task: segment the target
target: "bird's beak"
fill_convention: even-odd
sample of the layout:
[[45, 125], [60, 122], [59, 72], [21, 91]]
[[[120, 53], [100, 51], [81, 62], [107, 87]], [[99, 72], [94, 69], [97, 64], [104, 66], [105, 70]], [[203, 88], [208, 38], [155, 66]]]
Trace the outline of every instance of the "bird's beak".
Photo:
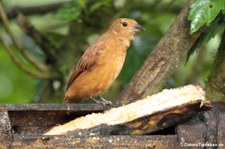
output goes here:
[[145, 28], [139, 24], [136, 24], [133, 28], [134, 31], [141, 31], [145, 30]]

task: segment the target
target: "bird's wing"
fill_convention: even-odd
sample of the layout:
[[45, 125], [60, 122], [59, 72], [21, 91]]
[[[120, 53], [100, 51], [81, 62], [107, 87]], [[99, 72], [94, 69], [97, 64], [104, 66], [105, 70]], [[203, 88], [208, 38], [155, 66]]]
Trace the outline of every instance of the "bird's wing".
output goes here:
[[97, 67], [97, 63], [99, 56], [100, 56], [103, 49], [103, 47], [99, 45], [97, 46], [98, 45], [94, 45], [90, 47], [89, 47], [82, 57], [81, 58], [70, 79], [70, 80], [68, 81], [67, 90], [71, 84], [84, 72], [87, 71], [91, 71], [96, 65]]

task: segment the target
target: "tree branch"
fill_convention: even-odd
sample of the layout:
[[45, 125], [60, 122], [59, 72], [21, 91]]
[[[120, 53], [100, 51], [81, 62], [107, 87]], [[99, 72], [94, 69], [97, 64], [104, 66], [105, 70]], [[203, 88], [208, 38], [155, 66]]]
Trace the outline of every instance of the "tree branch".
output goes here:
[[8, 19], [3, 9], [1, 2], [0, 3], [0, 15], [2, 19], [3, 23], [3, 27], [4, 26], [6, 30], [9, 34], [14, 44], [19, 51], [24, 57], [25, 58], [35, 67], [39, 70], [44, 71], [48, 70], [48, 66], [47, 66], [41, 62], [32, 55], [28, 53], [28, 52], [24, 50], [19, 42], [14, 35], [11, 29], [10, 30]]
[[10, 9], [6, 10], [6, 12], [8, 19], [12, 19], [16, 18], [17, 14], [18, 11], [25, 15], [26, 16], [31, 15], [35, 15], [39, 14], [39, 15], [48, 13], [54, 11], [55, 11], [61, 7], [65, 4], [69, 2], [60, 2], [58, 3], [51, 4], [45, 5], [34, 6], [26, 7], [14, 7]]
[[37, 71], [33, 71], [26, 66], [17, 56], [10, 47], [6, 44], [2, 38], [3, 37], [0, 37], [0, 41], [4, 47], [11, 57], [12, 59], [19, 68], [28, 74], [36, 78], [47, 79], [52, 78], [52, 75], [50, 73], [46, 72]]
[[[68, 0], [68, 2], [60, 2], [52, 4], [42, 5], [37, 6], [21, 7], [16, 6], [16, 7], [11, 8], [7, 10], [6, 9], [6, 13], [8, 17], [8, 19], [12, 19], [16, 18], [17, 14], [15, 13], [18, 11], [25, 15], [25, 16], [36, 15], [47, 14], [45, 13], [53, 12], [60, 8], [64, 5], [68, 3], [70, 1]], [[154, 12], [160, 10], [166, 11], [172, 13], [177, 13], [180, 11], [181, 7], [176, 5], [172, 5], [170, 4], [174, 2], [172, 1], [167, 3], [162, 7], [164, 8], [157, 9], [160, 2], [158, 1], [154, 2], [149, 9], [149, 5], [146, 5], [146, 3], [142, 4], [141, 2], [138, 6], [138, 7], [140, 10], [149, 11], [149, 10]], [[136, 10], [137, 6], [136, 4], [135, 7], [128, 8], [131, 10]], [[126, 2], [129, 3], [129, 1]], [[171, 7], [166, 7], [169, 6]]]
[[225, 54], [225, 32], [224, 30], [221, 41], [216, 57], [212, 68], [211, 73], [209, 76], [208, 80], [206, 84], [206, 97], [211, 100], [225, 100], [225, 58], [224, 60]]
[[188, 22], [187, 18], [191, 2], [188, 2], [186, 6], [182, 10], [176, 19], [173, 25], [171, 26], [166, 34], [160, 41], [154, 49], [150, 56], [146, 60], [140, 69], [132, 79], [126, 88], [121, 93], [119, 98], [122, 103], [128, 103], [133, 101], [155, 93], [162, 89], [165, 83], [167, 78], [172, 74], [181, 62], [186, 55], [189, 50], [195, 42], [199, 37], [202, 31], [200, 31], [191, 36], [189, 34], [190, 23]]
[[36, 30], [34, 26], [28, 22], [28, 21], [22, 13], [18, 12], [17, 15], [17, 19], [16, 17], [17, 22], [20, 27], [24, 32], [26, 34], [32, 38], [41, 48], [43, 52], [44, 52], [46, 56], [46, 60], [47, 64], [52, 63], [50, 64], [55, 64], [56, 62], [56, 50], [57, 48], [49, 41], [47, 37], [46, 37], [41, 33], [37, 30]]

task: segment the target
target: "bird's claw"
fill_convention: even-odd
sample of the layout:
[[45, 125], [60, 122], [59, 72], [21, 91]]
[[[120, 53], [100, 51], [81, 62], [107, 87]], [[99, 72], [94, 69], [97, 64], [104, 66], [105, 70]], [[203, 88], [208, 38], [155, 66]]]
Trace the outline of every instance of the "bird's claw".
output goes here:
[[95, 99], [95, 98], [91, 97], [89, 97], [97, 103], [99, 103], [105, 105], [111, 105], [113, 103], [111, 101], [107, 100], [100, 96], [98, 97], [101, 101]]
[[111, 101], [107, 100], [100, 96], [99, 97], [103, 103], [104, 105], [104, 103], [108, 105], [111, 105], [113, 103]]

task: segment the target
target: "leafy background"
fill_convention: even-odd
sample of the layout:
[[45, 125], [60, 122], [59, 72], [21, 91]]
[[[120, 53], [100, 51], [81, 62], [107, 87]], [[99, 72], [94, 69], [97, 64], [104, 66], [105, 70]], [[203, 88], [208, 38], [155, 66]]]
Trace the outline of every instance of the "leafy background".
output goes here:
[[[176, 1], [170, 0], [164, 1], [144, 0], [140, 1], [136, 0], [132, 0], [129, 2], [122, 0], [109, 1], [111, 0], [95, 1], [90, 5], [88, 5], [88, 0], [73, 0], [56, 11], [40, 15], [32, 15], [28, 17], [29, 21], [42, 33], [48, 37], [55, 45], [60, 46], [67, 36], [70, 22], [74, 20], [80, 21], [81, 15], [89, 14], [87, 16], [105, 7], [110, 13], [114, 11], [118, 12], [118, 17], [127, 17], [135, 19], [147, 29], [145, 31], [137, 35], [128, 51], [126, 62], [120, 75], [112, 88], [103, 96], [112, 100], [116, 97], [121, 90], [129, 81], [142, 64], [157, 43], [166, 32], [179, 12], [186, 3], [186, 0], [180, 0]], [[225, 0], [195, 0], [190, 12], [188, 19], [192, 22], [190, 32], [192, 34], [203, 26], [206, 26], [205, 34], [201, 37], [189, 53], [188, 58], [188, 62], [184, 59], [182, 64], [178, 66], [176, 71], [168, 80], [165, 87], [171, 88], [191, 83], [199, 83], [204, 85], [210, 72], [213, 60], [214, 60], [221, 38], [221, 34], [224, 29], [224, 13]], [[26, 74], [19, 68], [15, 65], [3, 47], [0, 44], [0, 103], [27, 103], [38, 102], [41, 91], [42, 93], [44, 81], [30, 76]], [[10, 26], [16, 36], [30, 52], [40, 59], [44, 59], [44, 55], [38, 46], [29, 38], [23, 34], [16, 24], [12, 19]], [[43, 0], [36, 1], [22, 0], [3, 0], [4, 7], [6, 10], [15, 6], [28, 7], [42, 5], [49, 5], [58, 2], [69, 2], [65, 0], [51, 0], [47, 1]], [[97, 27], [96, 31], [89, 34], [85, 32], [84, 37], [90, 44], [103, 31]], [[107, 14], [100, 17], [98, 22], [93, 22], [91, 17], [85, 18], [91, 23], [101, 26], [106, 26], [111, 22], [103, 22], [108, 18]], [[11, 40], [0, 25], [0, 35], [10, 44]], [[61, 96], [46, 102], [61, 102]], [[28, 67], [34, 68], [24, 60]], [[72, 67], [74, 62], [69, 62]], [[219, 14], [223, 19], [221, 20]]]

